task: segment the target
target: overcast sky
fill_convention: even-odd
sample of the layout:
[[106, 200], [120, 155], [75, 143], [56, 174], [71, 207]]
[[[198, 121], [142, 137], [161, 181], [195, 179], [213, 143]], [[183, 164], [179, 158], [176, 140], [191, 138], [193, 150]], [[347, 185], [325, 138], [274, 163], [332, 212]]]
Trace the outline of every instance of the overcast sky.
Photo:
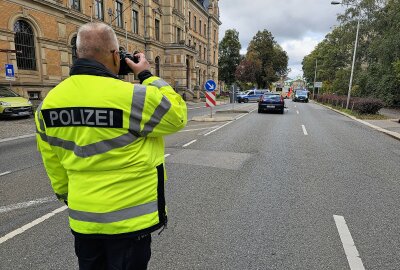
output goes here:
[[294, 78], [297, 76], [302, 76], [302, 68], [301, 64], [303, 57], [311, 52], [318, 43], [324, 39], [325, 35], [331, 31], [331, 28], [338, 24], [336, 20], [337, 14], [343, 12], [344, 8], [339, 5], [331, 5], [331, 0], [250, 0], [246, 1], [240, 0], [219, 0], [220, 15], [220, 19], [222, 23], [220, 27], [220, 40], [223, 38], [227, 29], [236, 29], [239, 33], [239, 39], [242, 46], [241, 54], [245, 54], [249, 43], [256, 33], [265, 29], [271, 32], [277, 42], [287, 53], [289, 57], [289, 68], [292, 70], [288, 77]]

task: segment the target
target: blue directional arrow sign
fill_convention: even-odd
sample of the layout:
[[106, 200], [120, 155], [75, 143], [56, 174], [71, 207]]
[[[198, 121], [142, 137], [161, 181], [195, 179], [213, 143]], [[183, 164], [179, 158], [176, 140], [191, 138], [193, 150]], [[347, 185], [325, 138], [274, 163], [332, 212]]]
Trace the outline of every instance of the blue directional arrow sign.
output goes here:
[[206, 90], [207, 91], [211, 92], [216, 90], [216, 86], [217, 86], [215, 82], [213, 80], [209, 80], [205, 83], [204, 87]]

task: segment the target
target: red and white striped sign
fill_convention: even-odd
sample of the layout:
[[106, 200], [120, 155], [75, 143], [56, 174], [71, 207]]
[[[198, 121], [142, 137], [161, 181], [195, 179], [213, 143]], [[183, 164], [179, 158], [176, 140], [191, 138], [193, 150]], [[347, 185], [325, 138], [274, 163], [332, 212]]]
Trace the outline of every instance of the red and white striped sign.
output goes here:
[[209, 92], [208, 90], [206, 93], [205, 91], [206, 101], [206, 107], [212, 107], [216, 106], [216, 96], [215, 91]]

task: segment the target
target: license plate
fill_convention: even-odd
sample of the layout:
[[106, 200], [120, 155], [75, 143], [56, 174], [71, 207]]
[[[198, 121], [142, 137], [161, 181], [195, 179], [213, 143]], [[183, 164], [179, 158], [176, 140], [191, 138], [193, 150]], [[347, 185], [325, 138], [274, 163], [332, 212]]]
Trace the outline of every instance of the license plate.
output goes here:
[[267, 108], [275, 108], [275, 106], [273, 105], [267, 105]]
[[19, 112], [18, 115], [21, 116], [25, 116], [30, 114], [30, 112]]

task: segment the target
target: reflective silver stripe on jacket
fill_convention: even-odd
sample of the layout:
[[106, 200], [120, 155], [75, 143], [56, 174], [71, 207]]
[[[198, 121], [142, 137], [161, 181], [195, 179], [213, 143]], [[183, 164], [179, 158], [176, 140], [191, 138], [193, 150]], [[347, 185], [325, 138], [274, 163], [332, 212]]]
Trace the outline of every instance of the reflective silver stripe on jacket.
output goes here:
[[134, 87], [134, 93], [132, 99], [131, 111], [129, 125], [129, 130], [134, 133], [136, 134], [140, 134], [140, 125], [142, 118], [142, 116], [144, 105], [146, 94], [146, 86], [142, 85], [139, 85], [135, 84]]
[[155, 86], [159, 88], [166, 86], [169, 86], [169, 84], [163, 80], [161, 79], [157, 79], [159, 80], [156, 80], [150, 83], [150, 85]]
[[72, 219], [80, 221], [88, 222], [103, 223], [108, 223], [121, 221], [133, 218], [152, 213], [158, 211], [157, 201], [153, 201], [148, 203], [128, 208], [112, 212], [106, 213], [99, 213], [87, 212], [69, 209], [69, 215]]
[[163, 97], [160, 104], [158, 105], [150, 119], [145, 125], [142, 132], [143, 136], [145, 136], [152, 132], [155, 127], [160, 123], [163, 117], [168, 111], [170, 109], [171, 105], [170, 101], [165, 97]]

